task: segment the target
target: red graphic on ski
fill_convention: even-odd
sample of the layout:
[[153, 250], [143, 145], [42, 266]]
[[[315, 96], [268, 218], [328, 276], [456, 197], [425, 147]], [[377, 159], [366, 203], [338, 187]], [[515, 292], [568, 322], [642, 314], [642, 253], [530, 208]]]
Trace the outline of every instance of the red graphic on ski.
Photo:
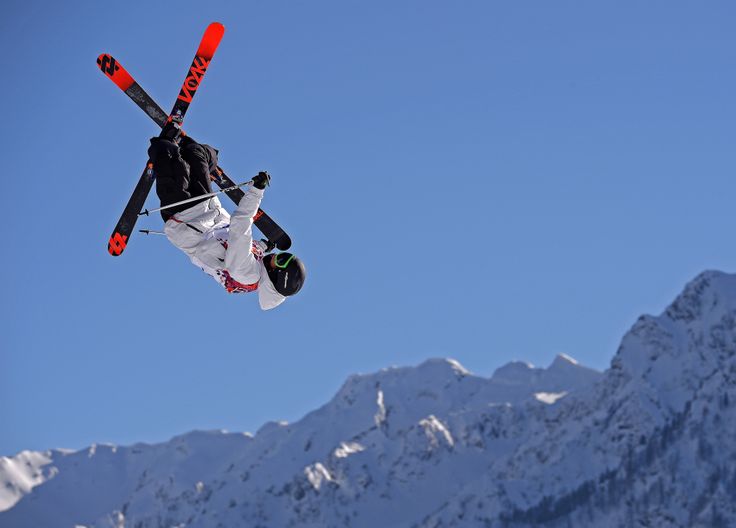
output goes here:
[[111, 238], [108, 244], [108, 250], [111, 255], [115, 256], [119, 256], [124, 250], [127, 244], [127, 239], [128, 237], [117, 232], [115, 232]]
[[177, 115], [179, 109], [183, 114], [195, 94], [214, 54], [224, 34], [224, 26], [219, 23], [213, 23], [208, 26], [203, 37], [194, 59], [190, 67], [189, 72], [182, 86], [174, 109], [170, 115]]
[[128, 73], [110, 54], [102, 54], [97, 58], [97, 63], [103, 73], [105, 73], [121, 90], [126, 91], [135, 83], [134, 79]]

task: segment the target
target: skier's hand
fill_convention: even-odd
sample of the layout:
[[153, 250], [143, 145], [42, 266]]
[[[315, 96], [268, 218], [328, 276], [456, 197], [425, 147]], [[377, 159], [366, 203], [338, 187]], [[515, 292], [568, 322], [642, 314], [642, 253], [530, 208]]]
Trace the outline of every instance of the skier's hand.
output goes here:
[[216, 167], [214, 172], [210, 172], [210, 180], [216, 182], [220, 181], [220, 180], [222, 176], [222, 172], [220, 168]]
[[151, 161], [156, 162], [160, 160], [170, 160], [176, 157], [179, 150], [178, 144], [161, 137], [157, 136], [150, 139], [151, 144], [148, 150], [148, 155]]
[[264, 253], [269, 253], [274, 250], [276, 246], [275, 242], [270, 241], [266, 239], [261, 239], [261, 242], [266, 245], [265, 246]]
[[178, 140], [182, 133], [181, 126], [178, 122], [174, 121], [168, 121], [162, 130], [161, 137], [169, 140], [175, 142]]
[[257, 188], [262, 190], [270, 184], [270, 180], [271, 178], [269, 174], [264, 171], [260, 171], [256, 176], [252, 178], [253, 186]]

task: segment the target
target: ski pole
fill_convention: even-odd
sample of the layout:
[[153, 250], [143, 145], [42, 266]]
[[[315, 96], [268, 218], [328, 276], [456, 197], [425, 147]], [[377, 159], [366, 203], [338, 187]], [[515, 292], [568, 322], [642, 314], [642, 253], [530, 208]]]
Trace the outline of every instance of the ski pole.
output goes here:
[[139, 229], [139, 232], [149, 235], [157, 235], [166, 236], [165, 232], [153, 230], [143, 229]]
[[253, 180], [249, 180], [249, 181], [234, 185], [230, 187], [222, 189], [218, 191], [207, 194], [194, 197], [151, 210], [146, 209], [137, 214], [139, 216], [148, 215], [152, 213], [164, 210], [188, 203], [216, 196], [217, 194], [224, 193], [237, 189], [248, 184], [252, 184]]

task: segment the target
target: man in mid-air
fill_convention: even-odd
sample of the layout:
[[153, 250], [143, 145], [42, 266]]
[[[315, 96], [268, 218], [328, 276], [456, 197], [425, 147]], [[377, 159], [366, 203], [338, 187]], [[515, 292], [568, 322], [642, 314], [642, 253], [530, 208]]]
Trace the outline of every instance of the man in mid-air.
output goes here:
[[[261, 308], [266, 311], [279, 305], [289, 296], [296, 294], [302, 288], [306, 274], [304, 264], [291, 253], [269, 253], [274, 247], [266, 241], [253, 241], [252, 230], [254, 216], [258, 210], [266, 187], [271, 180], [267, 172], [259, 172], [231, 216], [223, 207], [217, 196], [204, 197], [200, 200], [162, 210], [166, 237], [190, 258], [191, 262], [211, 276], [230, 293], [257, 292]], [[148, 153], [153, 165], [156, 181], [156, 190], [162, 206], [211, 193], [210, 175], [216, 173], [218, 162], [218, 151], [209, 146], [201, 144], [182, 134], [176, 123], [168, 123], [160, 137], [152, 138]]]

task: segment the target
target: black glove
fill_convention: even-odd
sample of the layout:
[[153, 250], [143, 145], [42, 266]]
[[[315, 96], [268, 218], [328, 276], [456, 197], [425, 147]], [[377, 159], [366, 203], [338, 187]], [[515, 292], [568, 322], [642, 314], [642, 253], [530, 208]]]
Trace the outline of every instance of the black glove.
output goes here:
[[160, 137], [167, 139], [173, 142], [177, 142], [182, 133], [181, 128], [181, 124], [175, 120], [173, 120], [166, 123], [162, 130]]
[[266, 239], [261, 239], [261, 243], [262, 241], [266, 246], [264, 253], [269, 253], [274, 250], [276, 246], [275, 242], [270, 241]]
[[179, 146], [174, 142], [162, 137], [157, 136], [150, 139], [151, 144], [148, 150], [149, 159], [155, 163], [160, 160], [170, 160], [176, 158], [179, 152]]
[[264, 171], [260, 171], [256, 176], [252, 178], [253, 186], [257, 188], [262, 190], [270, 184], [270, 180], [271, 178], [269, 174]]

